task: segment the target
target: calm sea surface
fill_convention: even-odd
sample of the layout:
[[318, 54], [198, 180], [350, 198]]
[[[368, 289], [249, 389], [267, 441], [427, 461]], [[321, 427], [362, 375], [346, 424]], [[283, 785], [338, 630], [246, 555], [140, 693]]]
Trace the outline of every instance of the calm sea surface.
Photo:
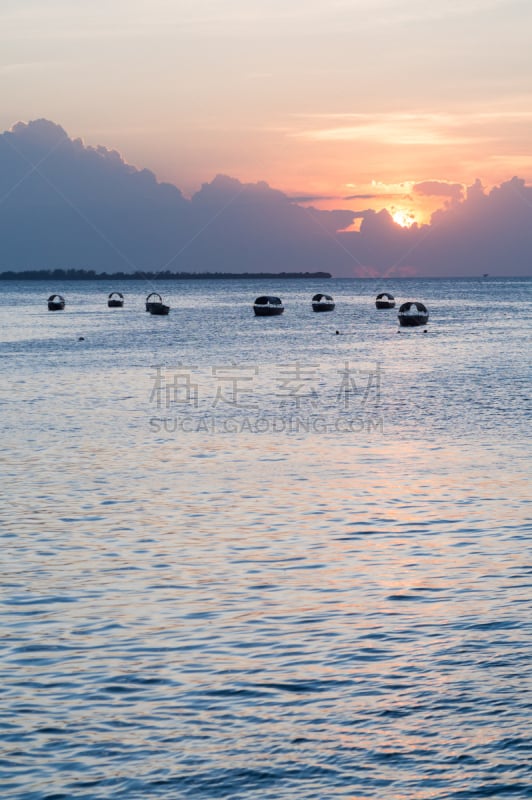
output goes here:
[[[26, 800], [186, 798], [325, 800], [329, 798], [409, 800], [530, 797], [530, 646], [529, 353], [532, 280], [488, 279], [459, 281], [241, 280], [156, 283], [3, 283], [0, 311], [1, 418], [3, 427], [1, 528], [2, 584], [0, 797]], [[375, 311], [375, 294], [387, 290], [403, 300], [422, 300], [431, 311], [427, 329], [397, 329], [397, 311]], [[280, 318], [254, 318], [251, 304], [263, 292], [282, 296], [286, 311]], [[169, 317], [152, 317], [144, 311], [145, 296], [156, 289], [172, 307]], [[309, 300], [318, 290], [333, 293], [338, 305], [333, 313], [313, 314]], [[66, 311], [48, 313], [45, 299], [54, 291], [65, 295]], [[115, 288], [126, 295], [123, 310], [107, 309], [107, 294]]]

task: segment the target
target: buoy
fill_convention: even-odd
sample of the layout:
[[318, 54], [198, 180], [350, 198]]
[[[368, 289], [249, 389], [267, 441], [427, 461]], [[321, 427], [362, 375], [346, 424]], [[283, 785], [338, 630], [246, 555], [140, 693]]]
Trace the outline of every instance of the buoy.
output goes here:
[[84, 337], [80, 336], [79, 338], [78, 336], [78, 341], [83, 341], [85, 340]]

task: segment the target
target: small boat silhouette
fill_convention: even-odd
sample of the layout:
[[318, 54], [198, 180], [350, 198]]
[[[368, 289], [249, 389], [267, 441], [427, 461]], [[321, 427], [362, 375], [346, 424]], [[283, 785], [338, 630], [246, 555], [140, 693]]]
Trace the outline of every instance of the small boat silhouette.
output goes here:
[[119, 308], [123, 307], [124, 303], [124, 298], [121, 292], [111, 292], [108, 297], [108, 301], [107, 303], [109, 308]]
[[395, 307], [395, 301], [394, 296], [386, 292], [384, 292], [377, 295], [375, 303], [377, 309], [390, 309]]
[[327, 294], [319, 293], [313, 296], [312, 301], [312, 307], [313, 311], [318, 312], [322, 312], [333, 311], [335, 307], [335, 303], [333, 297]]
[[170, 307], [162, 302], [162, 298], [159, 294], [154, 292], [148, 295], [146, 299], [146, 311], [153, 315], [168, 315]]
[[166, 305], [162, 302], [162, 297], [157, 293], [150, 293], [146, 299], [146, 311], [153, 315], [168, 315], [170, 307]]
[[162, 304], [162, 297], [158, 293], [152, 292], [147, 296], [146, 301], [146, 311], [149, 312], [152, 305], [158, 304]]
[[399, 325], [407, 327], [425, 325], [430, 317], [427, 309], [423, 303], [415, 301], [416, 302], [407, 302], [402, 304], [399, 309], [398, 315]]
[[168, 315], [170, 308], [169, 306], [162, 303], [154, 302], [150, 304], [149, 314], [154, 315]]
[[60, 295], [56, 294], [52, 294], [48, 299], [47, 304], [48, 302], [48, 310], [51, 311], [63, 310], [65, 306], [65, 302], [64, 298]]
[[270, 316], [282, 314], [284, 310], [284, 307], [280, 298], [273, 296], [260, 296], [255, 301], [253, 307], [255, 315], [260, 316]]

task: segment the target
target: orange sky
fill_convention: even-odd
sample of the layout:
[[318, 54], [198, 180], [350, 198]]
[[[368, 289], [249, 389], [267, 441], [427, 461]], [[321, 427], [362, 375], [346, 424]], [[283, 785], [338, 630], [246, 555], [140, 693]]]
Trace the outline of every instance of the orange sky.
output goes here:
[[[431, 4], [412, 0], [303, 0], [259, 2], [200, 0], [95, 0], [88, 6], [55, 0], [39, 6], [30, 0], [3, 3], [0, 16], [0, 126], [3, 131], [18, 121], [47, 117], [91, 145], [101, 144], [118, 150], [128, 162], [154, 170], [159, 179], [174, 182], [188, 196], [220, 172], [248, 182], [263, 180], [293, 196], [315, 198], [314, 204], [326, 208], [388, 208], [399, 221], [428, 221], [431, 211], [445, 203], [441, 183], [470, 185], [478, 177], [487, 188], [517, 175], [532, 183], [532, 152], [530, 130], [532, 119], [532, 4], [518, 0], [448, 0]], [[441, 185], [436, 195], [420, 194], [415, 185], [435, 181]]]

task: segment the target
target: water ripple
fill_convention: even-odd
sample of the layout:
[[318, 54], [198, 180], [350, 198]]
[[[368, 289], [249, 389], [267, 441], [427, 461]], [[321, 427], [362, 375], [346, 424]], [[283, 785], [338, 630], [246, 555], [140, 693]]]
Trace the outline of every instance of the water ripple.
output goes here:
[[[2, 563], [1, 760], [2, 799], [13, 800], [227, 798], [233, 800], [312, 800], [361, 797], [398, 800], [530, 797], [528, 676], [530, 644], [530, 507], [524, 397], [525, 332], [530, 316], [529, 285], [509, 281], [499, 296], [483, 295], [491, 314], [489, 331], [478, 322], [478, 295], [471, 305], [470, 282], [397, 282], [396, 296], [410, 288], [435, 308], [433, 335], [399, 337], [384, 317], [367, 319], [372, 282], [335, 282], [338, 313], [334, 326], [361, 332], [355, 338], [327, 336], [305, 306], [311, 283], [285, 284], [293, 312], [271, 326], [258, 325], [248, 311], [249, 282], [232, 283], [234, 308], [217, 285], [182, 286], [191, 304], [157, 331], [140, 312], [110, 318], [101, 311], [96, 287], [72, 287], [74, 301], [84, 305], [85, 347], [74, 347], [75, 313], [58, 320], [34, 310], [23, 316], [2, 304], [3, 416], [8, 432], [3, 449]], [[285, 363], [322, 364], [318, 387], [324, 393], [346, 359], [383, 363], [382, 432], [170, 432], [150, 430], [153, 364], [198, 364], [200, 388], [208, 389], [212, 366], [242, 362], [244, 352], [265, 371], [260, 398], [264, 420], [276, 419], [278, 369]], [[219, 404], [223, 419], [234, 424], [239, 412]], [[327, 414], [336, 404], [333, 395], [321, 398]]]

